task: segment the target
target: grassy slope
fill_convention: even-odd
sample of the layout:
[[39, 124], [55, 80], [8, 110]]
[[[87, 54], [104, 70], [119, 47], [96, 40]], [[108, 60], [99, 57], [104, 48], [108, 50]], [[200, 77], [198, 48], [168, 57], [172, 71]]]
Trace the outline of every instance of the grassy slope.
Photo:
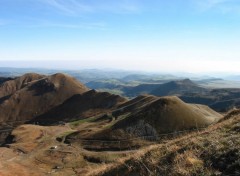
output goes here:
[[159, 144], [148, 147], [125, 159], [121, 159], [114, 164], [106, 166], [104, 168], [90, 174], [106, 176], [119, 175], [180, 175], [188, 176], [193, 175], [240, 175], [240, 139], [239, 141], [240, 133], [240, 115], [234, 115], [234, 116], [215, 125], [211, 126], [205, 130], [200, 132], [196, 132], [174, 140], [169, 141], [164, 144]]
[[[41, 114], [46, 112], [52, 108], [62, 103], [69, 98], [76, 94], [81, 94], [89, 90], [89, 89], [75, 79], [67, 75], [61, 74], [56, 74], [39, 79], [33, 81], [26, 85], [23, 83], [26, 83], [20, 79], [30, 79], [31, 80], [39, 77], [40, 75], [30, 74], [29, 78], [25, 76], [20, 77], [16, 82], [13, 82], [13, 87], [10, 91], [6, 88], [0, 89], [0, 98], [2, 93], [7, 95], [12, 92], [11, 96], [4, 98], [4, 101], [0, 101], [0, 121], [5, 123], [10, 121], [14, 123], [17, 121], [25, 122]], [[4, 83], [4, 85], [12, 84], [12, 80]], [[18, 84], [19, 80], [21, 80], [20, 83]]]
[[[200, 172], [204, 175], [215, 175], [223, 170], [228, 174], [234, 173], [239, 170], [239, 155], [240, 143], [239, 139], [240, 119], [240, 115], [237, 117], [238, 112], [234, 111], [223, 121], [209, 127], [205, 130], [197, 133], [191, 133], [177, 138], [152, 145], [145, 146], [138, 150], [112, 151], [112, 150], [100, 152], [85, 150], [83, 145], [80, 143], [69, 145], [55, 139], [75, 132], [68, 125], [64, 126], [59, 126], [45, 127], [33, 125], [23, 125], [15, 129], [12, 133], [15, 143], [10, 144], [10, 149], [0, 147], [0, 175], [46, 175], [50, 173], [50, 175], [103, 175], [107, 176], [122, 175], [199, 175]], [[93, 119], [92, 117], [91, 122], [81, 121], [76, 122], [79, 128], [89, 130], [95, 131], [103, 129], [106, 121], [100, 121], [92, 124]], [[59, 146], [54, 151], [49, 148], [53, 146]], [[143, 143], [144, 141], [138, 141]]]
[[136, 124], [139, 120], [143, 120], [148, 123], [157, 130], [158, 134], [182, 130], [186, 129], [190, 129], [196, 127], [204, 127], [208, 125], [221, 118], [221, 115], [215, 112], [209, 108], [205, 106], [201, 105], [187, 104], [182, 101], [176, 97], [162, 97], [155, 100], [157, 101], [152, 102], [148, 105], [147, 105], [138, 112], [134, 113], [128, 118], [127, 118], [115, 125], [115, 129], [124, 128]]

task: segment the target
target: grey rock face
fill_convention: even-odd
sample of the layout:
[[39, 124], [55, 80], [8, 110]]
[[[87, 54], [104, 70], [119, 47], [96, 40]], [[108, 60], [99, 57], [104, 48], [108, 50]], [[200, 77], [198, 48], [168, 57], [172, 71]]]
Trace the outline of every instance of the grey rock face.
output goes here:
[[136, 125], [130, 126], [126, 128], [127, 133], [133, 134], [133, 135], [141, 137], [147, 136], [151, 137], [155, 137], [156, 139], [157, 135], [157, 132], [151, 125], [147, 123], [143, 120], [140, 120]]

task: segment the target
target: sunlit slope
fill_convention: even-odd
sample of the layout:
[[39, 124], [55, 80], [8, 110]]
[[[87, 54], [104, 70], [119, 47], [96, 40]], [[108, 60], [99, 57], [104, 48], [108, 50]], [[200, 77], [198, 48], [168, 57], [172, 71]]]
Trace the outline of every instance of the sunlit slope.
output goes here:
[[[151, 95], [151, 101], [139, 108], [134, 109], [131, 113], [118, 121], [108, 129], [103, 131], [94, 137], [105, 138], [113, 137], [116, 138], [129, 138], [129, 136], [157, 136], [162, 134], [169, 133], [177, 131], [188, 130], [199, 128], [206, 127], [211, 124], [215, 123], [222, 118], [222, 115], [214, 111], [208, 107], [203, 105], [191, 104], [184, 103], [183, 101], [176, 97], [155, 97], [153, 101]], [[123, 117], [124, 115], [119, 116]], [[125, 107], [126, 109], [129, 107]]]
[[[76, 94], [80, 94], [85, 92], [89, 90], [89, 89], [75, 79], [64, 74], [56, 74], [49, 76], [44, 77], [33, 74], [32, 77], [29, 74], [27, 78], [27, 84], [26, 81], [20, 81], [22, 85], [14, 84], [14, 91], [9, 91], [0, 90], [0, 93], [7, 94], [12, 93], [0, 100], [0, 122], [8, 122], [23, 121], [29, 120], [41, 114], [62, 103], [67, 99]], [[20, 80], [25, 80], [26, 75], [24, 75], [23, 78], [17, 78]], [[13, 82], [11, 81], [9, 82], [5, 82], [4, 85], [7, 85]], [[34, 81], [28, 81], [32, 79]], [[37, 77], [38, 79], [34, 79]]]

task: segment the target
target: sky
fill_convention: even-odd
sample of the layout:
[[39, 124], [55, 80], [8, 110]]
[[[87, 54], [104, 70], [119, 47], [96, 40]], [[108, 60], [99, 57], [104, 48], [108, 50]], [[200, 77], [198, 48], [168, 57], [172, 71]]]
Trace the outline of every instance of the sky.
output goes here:
[[130, 70], [137, 70], [167, 72], [177, 71], [186, 72], [228, 72], [235, 73], [240, 72], [240, 0], [234, 0], [122, 0], [0, 0], [0, 66], [27, 67], [62, 68], [72, 69], [91, 68], [112, 68]]

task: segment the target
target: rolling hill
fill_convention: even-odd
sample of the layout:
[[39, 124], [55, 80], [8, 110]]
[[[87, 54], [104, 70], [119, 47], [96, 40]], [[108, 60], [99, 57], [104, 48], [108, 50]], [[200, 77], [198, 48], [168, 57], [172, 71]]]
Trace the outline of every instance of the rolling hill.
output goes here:
[[158, 88], [158, 87], [162, 85], [163, 84], [139, 84], [141, 85], [124, 87], [122, 91], [123, 91], [125, 96], [130, 97], [135, 97], [139, 95], [145, 94], [149, 94], [150, 93], [154, 90]]
[[[139, 95], [145, 94], [149, 94], [157, 96], [177, 96], [185, 102], [190, 103], [203, 104], [209, 106], [216, 111], [221, 112], [226, 112], [235, 107], [240, 107], [239, 103], [240, 93], [240, 89], [236, 88], [211, 88], [203, 87], [204, 83], [201, 83], [201, 86], [192, 81], [188, 79], [183, 80], [171, 81], [170, 82], [159, 84], [141, 84], [137, 86], [129, 87], [122, 87], [122, 94], [131, 97], [135, 97]], [[212, 81], [218, 80], [217, 78]]]
[[46, 112], [56, 106], [62, 103], [69, 98], [74, 95], [83, 93], [89, 90], [89, 89], [79, 82], [73, 78], [69, 76], [62, 74], [56, 74], [49, 76], [40, 75], [36, 74], [27, 74], [13, 80], [7, 81], [1, 84], [0, 93], [1, 97], [0, 106], [0, 122], [2, 125], [6, 123], [10, 125], [16, 123], [22, 123], [35, 117]]
[[183, 79], [185, 80], [172, 81], [161, 85], [155, 89], [150, 92], [150, 94], [158, 96], [176, 95], [181, 95], [186, 92], [189, 93], [201, 93], [207, 91], [207, 90], [201, 87], [193, 82], [189, 79]]
[[95, 171], [90, 171], [89, 175], [101, 176], [124, 175], [141, 175], [139, 176], [152, 175], [156, 176], [159, 175], [173, 176], [178, 175], [190, 176], [199, 175], [215, 175], [228, 176], [232, 175], [236, 176], [240, 174], [240, 141], [238, 140], [240, 135], [239, 131], [240, 131], [240, 113], [239, 109], [238, 112], [225, 119], [220, 123], [214, 125], [207, 128], [202, 131], [194, 132], [172, 140], [168, 140], [164, 143], [160, 143], [144, 148], [128, 157], [126, 157], [113, 164], [109, 164]]
[[197, 103], [206, 105], [210, 107], [216, 111], [221, 112], [226, 112], [230, 110], [235, 107], [240, 107], [239, 101], [240, 97], [240, 89], [232, 88], [225, 88], [223, 89], [209, 89], [209, 91], [204, 93], [186, 93], [179, 96], [183, 101], [190, 103]]
[[[29, 83], [35, 80], [41, 79], [42, 78], [46, 76], [42, 75], [41, 75], [33, 73], [29, 73], [19, 77], [18, 77], [14, 79], [5, 78], [5, 81], [0, 84], [0, 98], [4, 98], [2, 97], [10, 95], [12, 94], [18, 90], [19, 90], [25, 87]], [[7, 80], [8, 79], [10, 80]]]
[[114, 126], [115, 129], [125, 126], [132, 126], [129, 124], [136, 124], [135, 121], [142, 120], [151, 125], [157, 130], [158, 134], [176, 131], [180, 131], [181, 130], [208, 126], [208, 125], [218, 121], [221, 117], [221, 115], [215, 112], [206, 106], [202, 105], [184, 103], [183, 101], [176, 97], [160, 97], [162, 98], [157, 98], [152, 102], [148, 104], [139, 111], [130, 116]]
[[37, 123], [35, 122], [42, 124], [52, 124], [56, 123], [60, 121], [64, 121], [67, 122], [75, 120], [79, 120], [94, 116], [101, 114], [103, 114], [111, 111], [119, 105], [127, 101], [125, 98], [105, 92], [98, 92], [94, 90], [90, 90], [82, 94], [76, 94], [62, 103], [62, 104], [55, 107], [49, 111], [31, 120], [30, 123]]
[[[189, 130], [199, 128], [206, 127], [211, 124], [215, 123], [222, 118], [222, 115], [214, 111], [208, 107], [203, 105], [193, 104], [189, 104], [185, 103], [177, 97], [166, 97], [144, 96], [140, 96], [126, 103], [119, 106], [119, 109], [113, 111], [111, 115], [114, 120], [111, 120], [107, 127], [101, 130], [94, 134], [86, 136], [89, 139], [114, 140], [122, 140], [130, 138], [137, 137], [151, 136], [156, 138], [162, 134], [176, 132], [174, 131]], [[68, 136], [68, 141], [75, 142], [82, 139], [83, 135], [77, 132]]]

